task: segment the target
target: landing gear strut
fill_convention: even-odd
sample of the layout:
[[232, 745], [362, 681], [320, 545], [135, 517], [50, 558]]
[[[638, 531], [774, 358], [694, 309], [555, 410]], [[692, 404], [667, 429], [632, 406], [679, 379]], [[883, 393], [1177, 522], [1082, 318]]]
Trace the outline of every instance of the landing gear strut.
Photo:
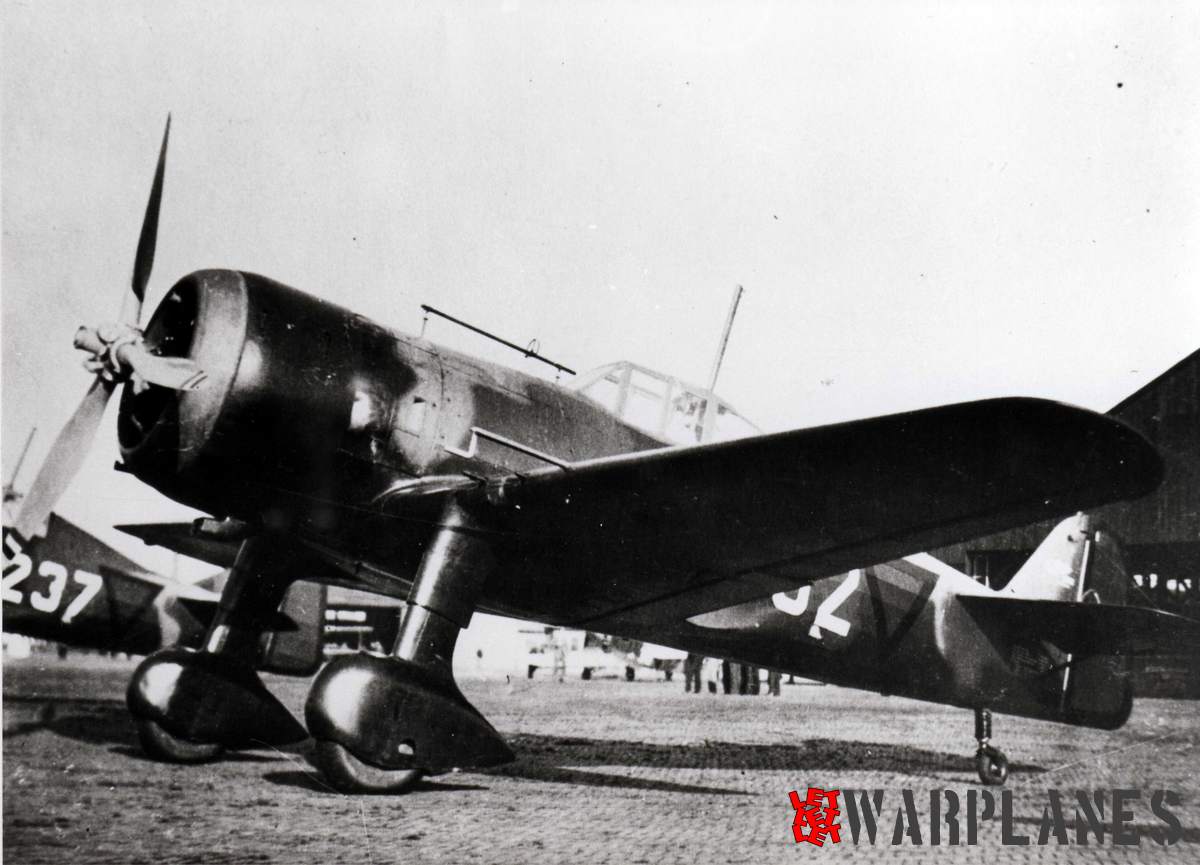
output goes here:
[[217, 759], [225, 750], [293, 744], [306, 738], [306, 730], [268, 690], [254, 670], [260, 658], [261, 635], [273, 620], [291, 579], [291, 556], [285, 546], [260, 535], [243, 542], [200, 651], [175, 646], [150, 655], [135, 670], [127, 691], [127, 704], [136, 721], [140, 740], [148, 756], [169, 762], [192, 763]]
[[490, 766], [512, 761], [514, 755], [497, 732], [462, 695], [453, 678], [451, 662], [458, 634], [469, 623], [476, 600], [494, 560], [487, 536], [456, 503], [447, 510], [416, 574], [391, 658], [362, 655], [337, 657], [318, 675], [305, 706], [307, 726], [316, 743], [313, 761], [335, 788], [347, 792], [396, 793], [410, 789], [422, 776], [455, 768]]
[[975, 734], [978, 744], [976, 755], [976, 767], [981, 783], [990, 786], [1004, 785], [1008, 772], [1008, 762], [1004, 753], [990, 744], [991, 732], [991, 711], [985, 708], [976, 708], [975, 713]]

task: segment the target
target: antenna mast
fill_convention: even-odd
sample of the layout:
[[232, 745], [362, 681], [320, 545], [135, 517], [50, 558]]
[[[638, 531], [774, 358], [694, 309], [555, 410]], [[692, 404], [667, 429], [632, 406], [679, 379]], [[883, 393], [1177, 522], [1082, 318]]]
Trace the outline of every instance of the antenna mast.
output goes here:
[[714, 391], [739, 303], [744, 290], [741, 285], [736, 285], [719, 346], [713, 364], [709, 379], [708, 389], [709, 393]]
[[37, 432], [37, 428], [35, 425], [30, 431], [9, 480], [5, 486], [6, 490], [12, 489], [15, 485], [20, 470], [26, 457], [31, 444]]

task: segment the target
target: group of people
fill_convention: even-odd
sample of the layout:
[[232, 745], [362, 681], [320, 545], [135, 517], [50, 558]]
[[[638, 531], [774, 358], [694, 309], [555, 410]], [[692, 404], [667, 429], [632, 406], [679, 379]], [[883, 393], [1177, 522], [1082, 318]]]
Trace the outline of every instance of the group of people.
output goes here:
[[[719, 687], [725, 694], [756, 695], [761, 692], [760, 667], [707, 657], [689, 652], [684, 662], [685, 693], [700, 693], [706, 682], [708, 693], [717, 693]], [[773, 670], [767, 670], [767, 694], [774, 696], [780, 696], [781, 674]]]

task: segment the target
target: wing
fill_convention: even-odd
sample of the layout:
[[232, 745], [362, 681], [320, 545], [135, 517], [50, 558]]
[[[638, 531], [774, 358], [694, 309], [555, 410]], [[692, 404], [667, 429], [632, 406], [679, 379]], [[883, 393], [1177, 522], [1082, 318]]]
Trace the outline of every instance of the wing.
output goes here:
[[880, 562], [963, 539], [1151, 491], [1161, 479], [1161, 462], [1152, 447], [1123, 424], [1092, 412], [1040, 400], [1003, 398], [701, 446], [643, 452], [546, 469], [508, 480], [477, 495], [503, 533], [502, 572], [488, 583], [483, 601], [489, 608], [557, 623], [576, 623], [614, 632], [673, 621], [796, 587], [806, 580]]
[[193, 523], [189, 522], [150, 523], [116, 525], [116, 529], [141, 540], [148, 545], [160, 546], [173, 552], [203, 561], [221, 568], [230, 568], [235, 560], [239, 546], [237, 542], [208, 538], [197, 535], [193, 530]]

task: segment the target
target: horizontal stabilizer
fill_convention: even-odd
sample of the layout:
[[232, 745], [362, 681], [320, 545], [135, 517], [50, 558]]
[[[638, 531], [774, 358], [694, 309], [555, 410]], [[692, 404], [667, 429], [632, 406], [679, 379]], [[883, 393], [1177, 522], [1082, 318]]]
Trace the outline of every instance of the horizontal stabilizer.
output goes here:
[[201, 586], [168, 578], [147, 570], [135, 567], [127, 568], [117, 568], [102, 564], [99, 569], [101, 576], [108, 582], [121, 581], [141, 583], [156, 587], [159, 591], [167, 590], [173, 595], [182, 599], [193, 600], [199, 603], [216, 605], [220, 595]]
[[1007, 597], [966, 595], [958, 597], [958, 601], [981, 622], [1000, 620], [1015, 632], [1052, 643], [1062, 651], [1085, 656], [1102, 655], [1143, 656], [1192, 654], [1200, 651], [1200, 621], [1160, 610], [1144, 607], [1064, 601], [1034, 600]]

